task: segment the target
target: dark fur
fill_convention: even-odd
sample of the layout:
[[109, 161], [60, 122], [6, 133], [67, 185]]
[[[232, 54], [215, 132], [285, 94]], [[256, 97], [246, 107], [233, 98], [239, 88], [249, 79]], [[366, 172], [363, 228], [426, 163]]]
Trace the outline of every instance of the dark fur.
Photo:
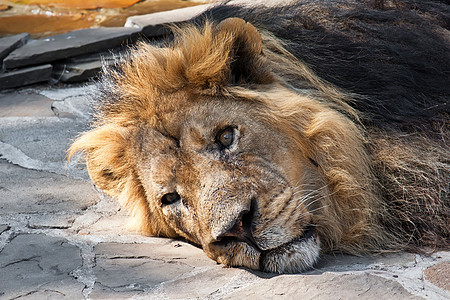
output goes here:
[[435, 121], [448, 119], [450, 108], [448, 101], [450, 93], [450, 35], [448, 30], [450, 23], [450, 6], [440, 1], [414, 0], [400, 1], [327, 1], [303, 0], [289, 6], [270, 8], [260, 7], [216, 6], [195, 21], [202, 22], [205, 17], [217, 21], [232, 17], [242, 18], [258, 27], [267, 29], [286, 42], [288, 50], [307, 64], [322, 78], [350, 92], [357, 94], [354, 105], [365, 117], [365, 123], [387, 128], [394, 125], [406, 128], [419, 123], [430, 125]]

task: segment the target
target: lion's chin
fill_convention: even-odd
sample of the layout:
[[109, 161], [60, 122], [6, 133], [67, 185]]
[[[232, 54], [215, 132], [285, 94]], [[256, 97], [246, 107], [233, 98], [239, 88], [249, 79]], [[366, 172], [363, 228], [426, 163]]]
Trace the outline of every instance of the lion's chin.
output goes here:
[[242, 266], [261, 271], [273, 273], [299, 273], [312, 268], [319, 258], [320, 250], [320, 242], [313, 225], [309, 225], [304, 232], [303, 235], [289, 242], [268, 250], [262, 250], [252, 243], [231, 241], [209, 244], [205, 249], [208, 256], [218, 262], [228, 266], [233, 266], [237, 267]]
[[259, 263], [259, 267], [261, 271], [276, 273], [299, 273], [312, 268], [319, 258], [320, 252], [320, 240], [314, 231], [314, 227], [312, 225], [307, 228], [302, 236], [276, 248], [261, 252]]

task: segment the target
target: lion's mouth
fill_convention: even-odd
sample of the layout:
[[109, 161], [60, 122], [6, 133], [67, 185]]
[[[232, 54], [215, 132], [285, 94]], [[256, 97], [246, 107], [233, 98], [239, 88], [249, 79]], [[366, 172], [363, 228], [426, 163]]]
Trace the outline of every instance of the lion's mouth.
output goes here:
[[315, 230], [314, 231], [315, 226], [313, 224], [309, 224], [305, 229], [303, 233], [300, 237], [294, 239], [288, 242], [271, 249], [265, 250], [264, 251], [257, 248], [261, 253], [261, 258], [269, 254], [273, 254], [282, 251], [287, 247], [294, 244], [299, 244], [307, 242], [310, 239], [314, 238], [314, 234]]
[[256, 266], [262, 271], [276, 273], [296, 273], [304, 271], [311, 268], [318, 259], [320, 250], [320, 245], [318, 237], [316, 233], [314, 224], [310, 224], [305, 227], [301, 235], [289, 241], [270, 248], [265, 248], [259, 245], [258, 236], [253, 236], [253, 221], [256, 215], [256, 205], [252, 200], [252, 205], [240, 215], [235, 225], [228, 230], [215, 241], [210, 244], [223, 249], [229, 249], [226, 251], [236, 256], [236, 245], [247, 245], [249, 253], [253, 252]]
[[309, 224], [306, 228], [304, 232], [303, 231], [303, 235], [293, 241], [300, 241], [298, 242], [312, 238], [314, 238], [315, 229], [315, 225], [311, 224]]
[[233, 242], [244, 242], [248, 244], [257, 250], [262, 253], [266, 253], [268, 252], [275, 251], [288, 245], [294, 243], [300, 243], [306, 240], [314, 237], [314, 231], [315, 225], [311, 224], [306, 227], [306, 228], [301, 236], [281, 245], [277, 246], [277, 247], [266, 250], [262, 250], [258, 245], [256, 241], [253, 236], [254, 235], [248, 234], [243, 234], [238, 236], [232, 235], [234, 236], [224, 236], [218, 241], [213, 242], [213, 244], [218, 245], [226, 245]]
[[257, 242], [249, 230], [245, 230], [245, 234], [241, 234], [238, 239], [236, 236], [225, 236], [219, 241], [212, 243], [215, 245], [225, 247], [238, 243], [244, 243], [248, 245], [259, 253], [259, 269], [262, 271], [274, 273], [296, 273], [304, 271], [311, 268], [315, 264], [319, 257], [320, 247], [319, 239], [315, 233], [315, 225], [311, 224], [306, 227], [301, 236], [298, 237], [288, 242], [271, 249], [263, 250], [259, 247]]
[[305, 229], [301, 236], [287, 243], [281, 245], [275, 248], [264, 251], [261, 252], [259, 260], [259, 267], [261, 271], [276, 273], [298, 273], [312, 268], [319, 258], [320, 250], [320, 242], [315, 232], [315, 226], [310, 223]]
[[273, 251], [286, 246], [293, 243], [300, 243], [304, 242], [309, 239], [314, 238], [315, 227], [313, 224], [309, 224], [305, 229], [300, 237], [296, 238], [291, 241], [281, 245], [273, 249], [268, 249], [270, 250], [263, 251], [263, 253]]

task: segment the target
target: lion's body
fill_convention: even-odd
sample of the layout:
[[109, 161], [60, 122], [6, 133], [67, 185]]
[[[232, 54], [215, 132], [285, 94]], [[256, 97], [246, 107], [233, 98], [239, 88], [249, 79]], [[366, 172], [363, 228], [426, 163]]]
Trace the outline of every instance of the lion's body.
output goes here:
[[[72, 146], [71, 153], [82, 150], [86, 153], [89, 172], [94, 182], [109, 195], [116, 197], [135, 215], [139, 229], [146, 234], [184, 238], [203, 247], [208, 256], [224, 264], [276, 272], [297, 272], [313, 266], [321, 251], [341, 251], [358, 254], [417, 245], [449, 246], [449, 168], [450, 152], [445, 142], [448, 137], [449, 57], [449, 34], [444, 23], [448, 6], [432, 0], [427, 14], [419, 4], [415, 9], [392, 7], [370, 8], [358, 2], [304, 1], [288, 8], [217, 7], [205, 15], [209, 18], [222, 20], [229, 16], [239, 16], [261, 26], [259, 32], [250, 24], [238, 19], [227, 19], [218, 25], [197, 19], [198, 27], [190, 26], [180, 30], [166, 49], [142, 44], [114, 69], [107, 70], [101, 83], [95, 128], [81, 136]], [[421, 38], [428, 41], [429, 48], [420, 47]]]

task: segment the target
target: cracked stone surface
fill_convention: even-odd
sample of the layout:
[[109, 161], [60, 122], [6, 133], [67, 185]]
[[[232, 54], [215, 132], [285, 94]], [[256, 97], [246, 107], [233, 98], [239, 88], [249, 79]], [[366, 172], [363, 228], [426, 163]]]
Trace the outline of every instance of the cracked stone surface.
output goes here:
[[319, 276], [305, 276], [301, 277], [284, 275], [272, 278], [253, 285], [251, 290], [241, 289], [226, 296], [224, 299], [244, 299], [248, 298], [267, 299], [273, 299], [279, 297], [283, 297], [289, 299], [293, 299], [301, 295], [306, 295], [306, 299], [350, 299], [358, 297], [365, 299], [421, 299], [409, 293], [397, 282], [366, 273], [358, 274], [335, 274], [327, 272]]
[[130, 219], [114, 200], [97, 190], [90, 181], [81, 159], [77, 156], [70, 164], [65, 161], [67, 147], [79, 132], [87, 129], [90, 111], [87, 107], [94, 87], [88, 85], [41, 86], [0, 93], [0, 299], [240, 299], [356, 299], [450, 299], [449, 282], [450, 252], [438, 252], [428, 256], [410, 253], [395, 253], [369, 257], [357, 257], [345, 255], [325, 255], [315, 269], [302, 274], [277, 275], [251, 271], [244, 268], [224, 268], [208, 258], [201, 249], [181, 241], [137, 235], [126, 226]]
[[36, 297], [38, 292], [46, 297], [59, 295], [74, 298], [80, 295], [84, 287], [83, 285], [72, 277], [70, 273], [75, 269], [80, 267], [82, 263], [79, 248], [73, 245], [70, 245], [66, 239], [54, 237], [42, 234], [20, 234], [15, 237], [5, 246], [0, 254], [0, 266], [2, 273], [2, 280], [0, 280], [0, 295], [9, 298], [28, 296], [32, 296]]

